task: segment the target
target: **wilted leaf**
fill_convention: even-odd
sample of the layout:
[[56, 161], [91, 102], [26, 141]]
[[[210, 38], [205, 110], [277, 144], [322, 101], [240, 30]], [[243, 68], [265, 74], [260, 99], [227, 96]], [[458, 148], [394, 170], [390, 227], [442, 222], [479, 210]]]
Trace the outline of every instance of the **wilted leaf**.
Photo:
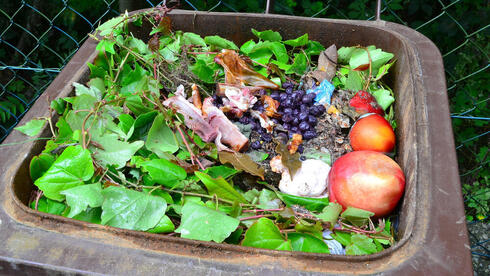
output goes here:
[[281, 157], [281, 161], [283, 165], [287, 168], [288, 168], [290, 176], [293, 177], [296, 173], [301, 167], [302, 163], [299, 158], [300, 158], [300, 155], [297, 151], [293, 154], [290, 153], [289, 150], [286, 145], [280, 142], [281, 141], [276, 141], [277, 145], [275, 149], [276, 153], [278, 153]]
[[248, 155], [236, 152], [219, 151], [218, 153], [220, 162], [223, 164], [229, 163], [233, 165], [236, 169], [245, 171], [253, 175], [258, 176], [264, 181], [264, 173], [265, 171], [263, 167], [253, 161]]

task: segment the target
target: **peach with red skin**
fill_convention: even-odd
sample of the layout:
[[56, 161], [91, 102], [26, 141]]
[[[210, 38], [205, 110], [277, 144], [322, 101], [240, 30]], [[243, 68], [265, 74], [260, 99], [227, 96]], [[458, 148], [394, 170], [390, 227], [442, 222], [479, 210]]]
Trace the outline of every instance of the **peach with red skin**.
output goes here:
[[339, 203], [344, 209], [348, 207], [354, 207], [373, 212], [376, 217], [382, 217], [391, 213], [397, 205], [403, 194], [405, 186], [405, 178], [403, 172], [397, 163], [389, 157], [381, 153], [373, 151], [353, 151], [342, 156], [334, 162], [329, 175], [329, 180], [328, 184], [330, 201]]
[[377, 114], [369, 114], [359, 119], [353, 126], [349, 134], [350, 144], [354, 151], [363, 150], [369, 150], [388, 153], [393, 151], [395, 144], [395, 134], [389, 122], [381, 116]]

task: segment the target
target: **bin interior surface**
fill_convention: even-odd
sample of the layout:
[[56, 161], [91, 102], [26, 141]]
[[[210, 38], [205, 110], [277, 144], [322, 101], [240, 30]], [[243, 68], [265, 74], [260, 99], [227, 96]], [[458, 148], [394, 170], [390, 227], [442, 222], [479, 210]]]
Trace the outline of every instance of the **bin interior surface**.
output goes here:
[[[26, 206], [34, 186], [29, 176], [29, 159], [41, 152], [45, 142], [41, 140], [0, 148], [0, 236], [6, 246], [0, 247], [0, 270], [15, 271], [21, 268], [36, 271], [92, 272], [118, 274], [150, 273], [155, 274], [166, 272], [174, 274], [207, 274], [211, 271], [229, 274], [256, 273], [267, 274], [308, 272], [343, 273], [395, 273], [417, 274], [421, 272], [454, 273], [472, 273], [471, 261], [447, 99], [444, 73], [441, 56], [434, 44], [420, 34], [404, 26], [382, 21], [374, 22], [307, 18], [273, 15], [171, 11], [173, 29], [193, 32], [202, 35], [219, 35], [234, 41], [238, 45], [254, 37], [250, 28], [261, 30], [273, 29], [280, 32], [284, 39], [295, 38], [305, 33], [325, 46], [334, 43], [338, 46], [372, 45], [394, 54], [397, 60], [390, 73], [390, 83], [396, 95], [395, 107], [397, 124], [397, 161], [404, 171], [406, 178], [406, 190], [400, 209], [397, 243], [393, 247], [376, 254], [365, 256], [340, 256], [299, 252], [277, 251], [190, 240], [93, 224], [35, 211]], [[86, 83], [89, 72], [86, 63], [94, 60], [96, 42], [89, 38], [27, 114], [20, 125], [33, 118], [48, 115], [48, 102], [56, 97], [65, 97], [72, 93], [72, 82]], [[27, 140], [18, 132], [12, 132], [3, 144]], [[143, 39], [149, 32], [149, 28], [133, 33]], [[50, 132], [46, 126], [40, 137], [48, 137]]]

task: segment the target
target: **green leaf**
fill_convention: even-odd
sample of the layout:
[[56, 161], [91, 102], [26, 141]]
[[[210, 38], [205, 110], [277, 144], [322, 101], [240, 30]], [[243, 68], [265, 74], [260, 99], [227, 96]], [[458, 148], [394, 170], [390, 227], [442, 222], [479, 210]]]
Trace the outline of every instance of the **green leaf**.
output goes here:
[[389, 69], [395, 62], [394, 60], [393, 62], [385, 64], [380, 67], [376, 76], [374, 80], [375, 81], [380, 80], [383, 76], [387, 74]]
[[373, 240], [363, 235], [359, 234], [353, 234], [351, 237], [351, 242], [350, 244], [346, 246], [346, 254], [349, 255], [366, 255], [376, 253], [377, 251], [376, 245], [373, 242]]
[[164, 215], [161, 220], [160, 220], [156, 226], [148, 230], [147, 231], [147, 232], [154, 233], [167, 233], [172, 232], [175, 230], [175, 226], [168, 216], [166, 215]]
[[181, 167], [165, 159], [156, 159], [148, 161], [141, 164], [143, 168], [147, 171], [152, 179], [158, 183], [171, 188], [180, 180], [184, 180], [187, 176], [186, 171]]
[[182, 209], [182, 217], [180, 226], [174, 231], [181, 234], [181, 237], [191, 239], [206, 241], [214, 241], [220, 243], [224, 241], [238, 226], [240, 221], [238, 219], [230, 217], [219, 211], [216, 211], [196, 203], [189, 201], [185, 203]]
[[339, 231], [335, 231], [335, 232], [331, 234], [331, 237], [342, 244], [344, 247], [350, 244], [351, 242], [351, 233], [348, 233]]
[[203, 183], [206, 187], [208, 191], [209, 195], [215, 195], [219, 198], [228, 199], [228, 200], [237, 201], [243, 203], [247, 203], [246, 199], [231, 186], [224, 178], [220, 177], [214, 179], [208, 175], [204, 173], [196, 171], [195, 174]]
[[57, 98], [52, 101], [51, 100], [50, 107], [54, 110], [60, 115], [65, 111], [66, 106], [66, 102], [61, 98]]
[[342, 211], [342, 207], [340, 204], [336, 203], [331, 203], [323, 209], [322, 213], [321, 213], [315, 217], [317, 217], [322, 220], [329, 223], [332, 228], [337, 222], [339, 216]]
[[128, 137], [131, 137], [134, 131], [135, 120], [131, 115], [127, 114], [122, 114], [118, 117], [119, 121], [118, 126], [123, 132], [127, 134]]
[[73, 217], [73, 219], [84, 221], [92, 223], [99, 224], [101, 223], [101, 217], [102, 209], [99, 207], [95, 208], [87, 208], [87, 210], [83, 211], [79, 214]]
[[346, 80], [345, 89], [348, 90], [354, 91], [358, 91], [363, 89], [363, 80], [361, 76], [361, 72], [350, 70]]
[[314, 198], [297, 196], [283, 193], [280, 193], [280, 196], [283, 201], [288, 207], [292, 205], [298, 205], [302, 206], [311, 211], [322, 211], [328, 204], [329, 206], [329, 199], [327, 198]]
[[247, 246], [252, 247], [269, 249], [278, 250], [287, 250], [291, 251], [293, 249], [292, 246], [291, 241], [285, 239], [273, 221], [266, 218], [260, 218], [259, 220], [252, 224], [246, 232], [243, 240], [241, 244], [243, 246]]
[[252, 33], [260, 39], [262, 40], [275, 41], [281, 41], [282, 39], [282, 37], [279, 32], [277, 32], [270, 30], [261, 31], [261, 32], [254, 29], [252, 29]]
[[391, 92], [388, 90], [382, 88], [372, 92], [372, 94], [375, 98], [377, 102], [383, 109], [384, 110], [386, 110], [395, 100], [393, 96], [391, 96]]
[[239, 49], [235, 44], [235, 43], [231, 41], [226, 39], [219, 36], [213, 35], [215, 36], [206, 36], [204, 39], [205, 43], [209, 45], [215, 46], [222, 49], [228, 49], [239, 50]]
[[170, 127], [167, 124], [163, 115], [164, 114], [158, 114], [155, 118], [151, 127], [148, 134], [148, 137], [145, 144], [147, 149], [151, 150], [160, 157], [162, 152], [175, 153], [179, 148], [178, 142], [174, 133]]
[[286, 72], [286, 74], [290, 74], [294, 73], [301, 76], [306, 72], [307, 66], [307, 58], [305, 54], [303, 53], [297, 53], [299, 54], [295, 54], [295, 56], [294, 61], [292, 65]]
[[137, 53], [145, 55], [150, 53], [150, 51], [147, 44], [143, 41], [137, 38], [133, 37], [129, 37], [129, 41], [128, 44], [129, 48], [135, 50]]
[[191, 45], [206, 46], [206, 42], [205, 41], [200, 35], [190, 32], [185, 32], [182, 37], [184, 46], [185, 45]]
[[167, 206], [166, 202], [162, 197], [153, 196], [143, 192], [139, 192], [120, 187], [112, 186], [103, 190], [102, 193], [104, 200], [102, 207], [102, 224], [127, 229], [145, 231], [156, 226], [164, 216]]
[[22, 126], [19, 126], [15, 128], [17, 130], [28, 136], [35, 136], [39, 134], [46, 123], [46, 120], [42, 119], [33, 119], [28, 122]]
[[79, 186], [65, 190], [60, 193], [66, 196], [66, 201], [68, 206], [70, 206], [70, 213], [66, 216], [72, 218], [88, 208], [89, 206], [93, 208], [102, 206], [104, 199], [101, 192], [102, 192], [101, 183], [93, 183], [95, 184], [90, 184]]
[[[37, 210], [41, 212], [48, 213], [56, 215], [60, 215], [64, 212], [67, 207], [64, 203], [52, 200], [43, 196], [39, 199], [38, 204], [38, 208]], [[30, 207], [35, 210], [35, 201], [32, 201]]]
[[117, 135], [113, 134], [105, 134], [105, 135], [93, 137], [93, 140], [98, 143], [99, 143], [102, 148], [93, 148], [94, 156], [103, 166], [114, 165], [116, 169], [124, 167], [127, 161], [144, 145], [144, 141], [136, 141], [132, 143], [125, 142], [118, 140]]
[[195, 74], [198, 78], [207, 83], [215, 83], [214, 78], [215, 71], [208, 66], [204, 60], [198, 59], [195, 64], [190, 64], [188, 67], [191, 72]]
[[90, 151], [78, 145], [76, 146], [71, 146], [67, 147], [51, 166], [45, 174], [36, 180], [34, 184], [41, 190], [43, 191], [45, 196], [50, 199], [61, 201], [65, 198], [60, 192], [83, 184], [92, 177], [94, 170], [92, 159], [90, 155]]
[[75, 82], [72, 84], [75, 88], [75, 92], [76, 96], [84, 95], [88, 95], [92, 96], [98, 100], [100, 101], [102, 98], [102, 93], [96, 86], [92, 86], [89, 88], [81, 84]]
[[104, 51], [106, 52], [114, 55], [115, 53], [115, 51], [114, 46], [116, 42], [115, 41], [111, 41], [103, 39], [97, 44], [96, 49], [98, 51]]
[[326, 50], [325, 49], [321, 43], [317, 41], [310, 40], [307, 42], [307, 46], [305, 50], [306, 54], [310, 56], [313, 55], [319, 55], [322, 51]]
[[364, 210], [353, 207], [348, 207], [340, 216], [353, 224], [357, 226], [361, 226], [366, 224], [367, 223], [369, 218], [374, 215], [374, 214], [375, 213]]
[[110, 34], [116, 26], [116, 25], [121, 28], [122, 24], [119, 24], [124, 20], [125, 20], [124, 16], [120, 16], [111, 19], [107, 21], [98, 27], [97, 30], [101, 33], [98, 33], [102, 36], [105, 36]]
[[284, 44], [289, 45], [294, 47], [303, 46], [307, 44], [308, 40], [308, 33], [305, 33], [305, 34], [295, 39], [288, 40], [284, 41]]
[[328, 247], [324, 241], [313, 236], [309, 234], [303, 233], [289, 233], [288, 238], [291, 242], [292, 247], [294, 251], [310, 252], [315, 253], [330, 253]]
[[[379, 68], [394, 57], [394, 55], [390, 53], [385, 52], [380, 49], [376, 49], [374, 46], [370, 46], [366, 49], [368, 49], [371, 59], [372, 75], [377, 75]], [[364, 49], [356, 49], [352, 54], [350, 58], [349, 63], [350, 67], [354, 69], [361, 68], [359, 69], [364, 69], [364, 67], [368, 68], [369, 62], [368, 52]]]
[[33, 157], [31, 161], [29, 166], [31, 179], [33, 181], [35, 181], [45, 173], [55, 161], [55, 157], [53, 155], [46, 153], [41, 153], [40, 155], [36, 156]]
[[348, 63], [354, 51], [359, 48], [353, 47], [342, 47], [337, 51], [338, 55], [338, 59], [339, 63], [343, 63], [344, 64]]
[[256, 45], [257, 45], [255, 41], [251, 39], [243, 44], [242, 45], [240, 48], [240, 51], [247, 55], [253, 50]]
[[204, 170], [204, 173], [208, 174], [210, 177], [215, 178], [221, 177], [225, 179], [226, 179], [234, 175], [240, 171], [236, 170], [233, 168], [224, 165], [220, 165], [218, 166], [214, 166], [206, 168], [206, 170]]

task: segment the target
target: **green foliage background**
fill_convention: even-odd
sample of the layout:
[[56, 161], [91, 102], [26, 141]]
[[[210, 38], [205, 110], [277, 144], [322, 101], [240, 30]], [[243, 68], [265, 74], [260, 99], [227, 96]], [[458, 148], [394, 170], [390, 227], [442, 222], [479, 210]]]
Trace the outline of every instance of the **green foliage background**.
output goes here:
[[[406, 25], [424, 34], [437, 44], [444, 59], [453, 126], [468, 220], [486, 220], [489, 212], [490, 191], [489, 140], [490, 127], [489, 90], [489, 55], [490, 51], [489, 32], [490, 21], [488, 15], [490, 8], [489, 2], [484, 0], [429, 1], [419, 0], [384, 0], [381, 19]], [[6, 136], [56, 75], [65, 65], [98, 23], [117, 15], [119, 10], [145, 8], [157, 5], [160, 1], [71, 0], [21, 1], [2, 1], [0, 8], [0, 142]], [[272, 13], [311, 17], [369, 20], [374, 20], [376, 1], [360, 0], [349, 1], [275, 0]], [[265, 0], [222, 1], [214, 0], [202, 1], [188, 0], [181, 3], [181, 8], [188, 9], [262, 13], [266, 4]]]

